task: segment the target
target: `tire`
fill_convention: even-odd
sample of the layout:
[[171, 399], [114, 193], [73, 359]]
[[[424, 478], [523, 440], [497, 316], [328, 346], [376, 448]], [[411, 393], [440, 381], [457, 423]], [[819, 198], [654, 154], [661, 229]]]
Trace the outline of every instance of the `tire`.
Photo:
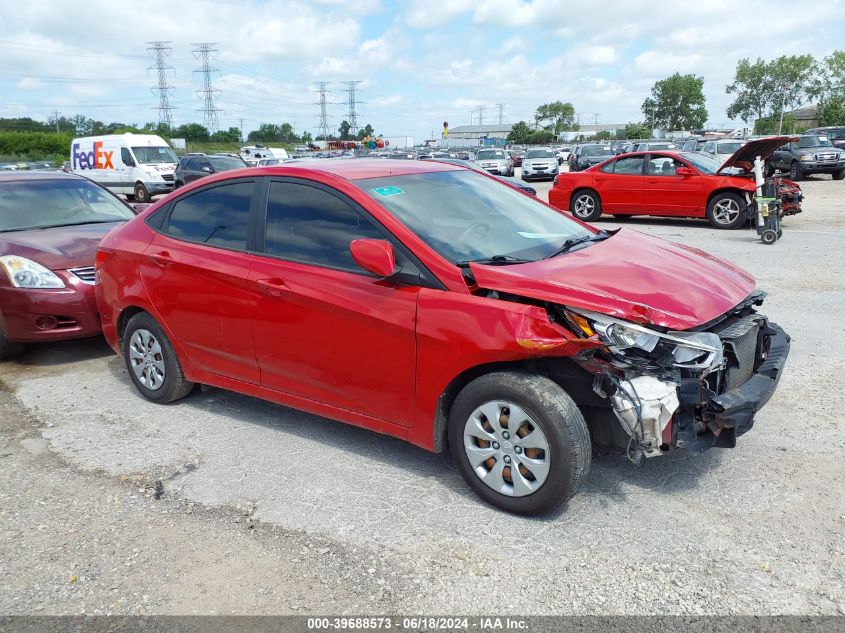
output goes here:
[[134, 190], [134, 195], [136, 200], [141, 203], [147, 203], [151, 202], [151, 196], [142, 182], [136, 182]]
[[841, 180], [845, 179], [845, 169], [834, 172], [832, 175], [832, 179], [835, 180]]
[[0, 331], [0, 360], [5, 360], [19, 355], [23, 352], [24, 348], [23, 344], [8, 341], [4, 334]]
[[[185, 378], [180, 362], [171, 343], [161, 327], [149, 313], [140, 312], [130, 319], [124, 331], [121, 343], [124, 358], [129, 375], [138, 391], [148, 400], [162, 404], [176, 401], [188, 395], [195, 385]], [[144, 349], [148, 350], [149, 355], [141, 355]]]
[[773, 245], [777, 241], [778, 237], [777, 232], [773, 230], [769, 229], [764, 231], [761, 235], [761, 240], [763, 244], [768, 245]]
[[789, 179], [793, 181], [798, 181], [802, 180], [804, 176], [803, 171], [801, 167], [797, 161], [793, 161], [790, 166], [789, 173]]
[[593, 221], [599, 218], [602, 212], [601, 202], [600, 198], [596, 192], [591, 190], [582, 190], [575, 192], [572, 196], [570, 203], [570, 210], [573, 216], [583, 221]]
[[720, 229], [734, 229], [743, 225], [746, 221], [745, 211], [746, 203], [739, 195], [729, 192], [724, 192], [716, 195], [709, 202], [707, 207], [706, 216], [711, 225]]
[[[468, 485], [487, 502], [505, 511], [523, 515], [541, 514], [559, 507], [575, 495], [590, 469], [592, 451], [589, 433], [582, 414], [570, 396], [558, 385], [546, 377], [516, 372], [495, 372], [480, 377], [468, 384], [458, 395], [449, 413], [448, 436], [451, 455]], [[514, 429], [509, 418], [519, 409], [518, 428]], [[500, 416], [491, 423], [483, 414], [482, 409], [495, 412], [491, 417]], [[509, 416], [505, 422], [501, 422], [503, 415]]]

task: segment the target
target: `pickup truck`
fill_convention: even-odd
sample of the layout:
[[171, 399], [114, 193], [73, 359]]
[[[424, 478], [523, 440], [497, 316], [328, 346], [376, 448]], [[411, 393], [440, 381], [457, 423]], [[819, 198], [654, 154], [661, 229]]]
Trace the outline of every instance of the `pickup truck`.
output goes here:
[[825, 135], [817, 134], [807, 134], [799, 137], [797, 141], [787, 143], [772, 154], [767, 163], [767, 171], [769, 176], [779, 170], [788, 172], [790, 180], [797, 181], [807, 175], [821, 173], [830, 173], [834, 180], [842, 180], [845, 176], [845, 149], [836, 148]]

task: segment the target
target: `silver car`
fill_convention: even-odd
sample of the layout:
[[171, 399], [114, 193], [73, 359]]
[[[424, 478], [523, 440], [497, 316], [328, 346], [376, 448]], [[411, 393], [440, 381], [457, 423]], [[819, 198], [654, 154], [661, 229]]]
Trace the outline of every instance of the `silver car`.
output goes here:
[[525, 181], [532, 179], [544, 179], [553, 180], [558, 173], [559, 167], [557, 156], [554, 150], [550, 148], [533, 148], [528, 150], [522, 162], [522, 173], [521, 177]]
[[704, 144], [704, 145], [698, 152], [715, 160], [721, 165], [729, 157], [733, 154], [748, 141], [741, 139], [713, 139]]
[[476, 152], [475, 162], [486, 171], [505, 176], [514, 176], [514, 164], [511, 158], [504, 150], [498, 149], [483, 149]]

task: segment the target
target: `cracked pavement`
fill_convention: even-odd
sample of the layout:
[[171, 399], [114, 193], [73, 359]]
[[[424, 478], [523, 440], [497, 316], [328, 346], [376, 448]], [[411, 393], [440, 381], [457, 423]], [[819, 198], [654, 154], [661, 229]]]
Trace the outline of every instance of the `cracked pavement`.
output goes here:
[[[737, 448], [692, 455], [680, 451], [634, 466], [620, 456], [596, 456], [585, 487], [561, 512], [538, 518], [511, 517], [486, 505], [469, 490], [448, 458], [363, 430], [218, 389], [197, 390], [183, 402], [162, 407], [145, 401], [133, 390], [122, 361], [99, 339], [31, 348], [23, 358], [0, 364], [0, 535], [1, 613], [324, 613], [711, 614], [845, 614], [843, 571], [845, 400], [840, 384], [845, 347], [845, 283], [841, 275], [845, 234], [845, 183], [817, 179], [805, 183], [805, 213], [786, 220], [783, 240], [767, 248], [749, 231], [717, 231], [698, 221], [626, 220], [622, 225], [703, 248], [749, 269], [769, 295], [762, 311], [793, 335], [793, 350], [779, 389]], [[164, 496], [155, 500], [154, 481], [162, 480]]]

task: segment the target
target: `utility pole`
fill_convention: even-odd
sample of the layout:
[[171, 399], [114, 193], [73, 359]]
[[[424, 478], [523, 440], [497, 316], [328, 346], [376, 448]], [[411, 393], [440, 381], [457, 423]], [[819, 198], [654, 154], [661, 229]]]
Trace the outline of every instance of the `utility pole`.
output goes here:
[[60, 114], [58, 110], [54, 110], [54, 117], [56, 130], [57, 134], [60, 130], [59, 129], [59, 114]]
[[200, 68], [195, 70], [194, 73], [200, 73], [202, 88], [196, 91], [197, 96], [203, 101], [203, 106], [200, 110], [203, 114], [203, 125], [212, 133], [218, 130], [218, 112], [222, 111], [215, 106], [214, 98], [220, 91], [212, 87], [212, 73], [220, 73], [219, 69], [211, 65], [211, 61], [217, 54], [219, 50], [215, 48], [216, 43], [192, 43], [196, 48], [192, 51], [194, 57], [200, 61]]
[[325, 82], [317, 82], [316, 85], [317, 86], [318, 100], [314, 105], [319, 106], [318, 121], [318, 134], [323, 136], [324, 141], [328, 141], [329, 129], [328, 125], [327, 102], [326, 97], [328, 93], [327, 87], [329, 83]]
[[357, 136], [359, 129], [357, 116], [356, 105], [363, 102], [357, 101], [356, 95], [358, 91], [357, 86], [363, 82], [359, 80], [343, 82], [347, 87], [344, 91], [347, 95], [347, 110], [348, 108], [347, 120], [350, 125], [350, 133], [353, 137]]
[[158, 118], [159, 124], [165, 124], [168, 128], [172, 128], [172, 111], [173, 107], [169, 101], [169, 97], [173, 94], [173, 90], [167, 85], [167, 71], [174, 71], [174, 67], [166, 63], [166, 59], [172, 51], [172, 47], [170, 47], [170, 41], [154, 41], [147, 42], [150, 46], [146, 49], [155, 62], [155, 66], [149, 67], [148, 70], [156, 70], [157, 76], [157, 85], [151, 89], [152, 93], [158, 95], [159, 99], [159, 104], [157, 107], [159, 114]]
[[598, 122], [600, 114], [601, 113], [594, 113], [593, 115], [594, 121], [594, 125], [598, 126]]
[[779, 136], [782, 132], [783, 118], [785, 107], [785, 103], [787, 88], [785, 83], [782, 89], [782, 104], [780, 112], [780, 116], [779, 123], [778, 132]]
[[505, 105], [506, 104], [499, 103], [495, 105], [498, 112], [498, 124], [501, 125], [503, 124], [503, 113]]
[[475, 110], [478, 114], [478, 125], [483, 125], [483, 120], [484, 112], [486, 111], [487, 107], [486, 105], [478, 105]]
[[240, 117], [239, 121], [240, 125], [240, 138], [241, 142], [245, 142], [243, 123], [244, 119]]

